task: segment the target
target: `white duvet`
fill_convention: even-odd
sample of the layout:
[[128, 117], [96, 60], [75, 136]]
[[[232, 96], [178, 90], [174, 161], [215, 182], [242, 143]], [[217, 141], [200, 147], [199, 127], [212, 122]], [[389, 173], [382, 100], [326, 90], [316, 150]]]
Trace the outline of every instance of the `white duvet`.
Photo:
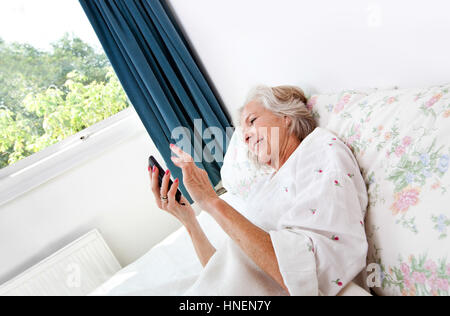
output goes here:
[[[108, 281], [91, 293], [91, 295], [109, 295], [113, 296], [130, 295], [183, 295], [195, 282], [203, 271], [203, 268], [198, 259], [190, 238], [185, 228], [181, 227], [153, 248], [138, 260], [121, 270]], [[228, 237], [210, 215], [202, 211], [197, 217], [201, 226], [204, 230], [209, 239], [216, 249], [221, 249]], [[240, 199], [228, 193], [224, 193], [221, 197], [236, 209], [242, 209], [243, 205]]]
[[[223, 231], [210, 215], [202, 211], [197, 217], [206, 234], [217, 250], [204, 269], [201, 265], [194, 250], [190, 237], [184, 227], [179, 229], [153, 248], [145, 255], [120, 271], [109, 280], [89, 295], [106, 295], [110, 296], [135, 295], [203, 295], [203, 290], [212, 295], [285, 295], [284, 291], [269, 277], [256, 266], [235, 244]], [[236, 209], [242, 210], [244, 206], [240, 199], [229, 193], [226, 193], [220, 197]]]
[[[180, 228], [138, 260], [120, 271], [109, 280], [89, 295], [113, 296], [156, 295], [189, 295], [196, 286], [203, 269], [199, 262], [189, 237], [185, 229]], [[225, 249], [217, 246], [223, 245], [227, 237], [213, 219], [203, 211], [198, 217], [200, 223], [210, 239], [217, 248]], [[371, 295], [355, 283], [351, 282], [337, 295], [365, 296]], [[265, 287], [254, 288], [253, 295], [267, 294]], [[223, 197], [228, 203], [235, 206], [239, 203], [233, 203], [233, 197], [227, 192]], [[225, 287], [219, 285], [217, 295], [226, 295], [220, 291]], [[206, 280], [205, 276], [209, 277], [212, 274], [204, 274], [202, 281]], [[236, 289], [236, 293], [242, 292], [243, 287]], [[211, 283], [217, 285], [218, 278]], [[219, 251], [216, 255], [220, 254], [217, 258], [224, 253]], [[235, 274], [230, 280], [236, 280]], [[228, 289], [236, 288], [235, 284]], [[221, 266], [209, 265], [216, 268]]]

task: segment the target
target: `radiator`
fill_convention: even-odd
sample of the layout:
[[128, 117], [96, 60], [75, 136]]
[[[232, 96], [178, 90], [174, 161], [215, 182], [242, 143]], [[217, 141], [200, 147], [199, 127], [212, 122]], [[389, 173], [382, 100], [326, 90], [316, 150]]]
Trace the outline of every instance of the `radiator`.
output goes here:
[[118, 271], [122, 268], [98, 231], [99, 230], [93, 230], [88, 233], [26, 271], [10, 281], [0, 286], [0, 296], [82, 296], [87, 295], [107, 280]]

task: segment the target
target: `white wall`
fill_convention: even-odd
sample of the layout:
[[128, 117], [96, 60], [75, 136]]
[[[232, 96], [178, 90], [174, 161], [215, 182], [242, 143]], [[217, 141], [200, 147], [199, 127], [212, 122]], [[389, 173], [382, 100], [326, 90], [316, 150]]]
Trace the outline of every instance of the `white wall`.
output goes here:
[[225, 104], [231, 110], [241, 105], [249, 88], [258, 83], [273, 85], [280, 84], [296, 84], [308, 91], [328, 92], [346, 88], [387, 87], [397, 86], [408, 87], [437, 84], [450, 81], [450, 37], [450, 2], [446, 0], [340, 0], [225, 0], [168, 0], [171, 5]]
[[8, 280], [82, 235], [93, 228], [98, 228], [122, 265], [126, 265], [138, 258], [180, 225], [175, 219], [157, 208], [150, 190], [147, 169], [147, 157], [157, 152], [142, 124], [136, 115], [135, 123], [142, 127], [141, 132], [83, 164], [0, 207], [0, 284]]

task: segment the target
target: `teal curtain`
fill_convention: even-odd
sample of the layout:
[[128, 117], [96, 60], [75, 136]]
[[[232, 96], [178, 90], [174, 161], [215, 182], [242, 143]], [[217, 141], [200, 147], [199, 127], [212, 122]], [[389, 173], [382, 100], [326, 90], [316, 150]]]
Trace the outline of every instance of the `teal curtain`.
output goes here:
[[[174, 166], [170, 159], [171, 153], [168, 144], [177, 142], [171, 136], [172, 129], [183, 125], [192, 135], [192, 147], [197, 141], [197, 147], [203, 150], [208, 142], [202, 139], [204, 129], [208, 127], [218, 127], [223, 133], [223, 139], [212, 139], [215, 143], [214, 150], [226, 152], [226, 128], [231, 126], [231, 121], [199, 68], [186, 40], [165, 2], [158, 0], [79, 0], [100, 41], [123, 87], [149, 134], [174, 176], [183, 179], [180, 170]], [[196, 164], [206, 170], [213, 186], [220, 182], [220, 169], [223, 161], [212, 161], [203, 159]], [[194, 119], [202, 119], [202, 128], [198, 130], [194, 129]], [[192, 202], [184, 187], [180, 187], [183, 194]], [[205, 153], [216, 154], [210, 151], [207, 145]], [[195, 155], [201, 155], [198, 150]]]

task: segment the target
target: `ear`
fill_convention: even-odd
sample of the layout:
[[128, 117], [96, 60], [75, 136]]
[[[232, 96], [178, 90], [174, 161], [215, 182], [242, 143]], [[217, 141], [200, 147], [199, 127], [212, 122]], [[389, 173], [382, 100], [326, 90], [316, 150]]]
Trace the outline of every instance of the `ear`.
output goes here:
[[289, 116], [285, 116], [283, 117], [284, 123], [286, 126], [290, 126], [292, 122], [292, 120]]

